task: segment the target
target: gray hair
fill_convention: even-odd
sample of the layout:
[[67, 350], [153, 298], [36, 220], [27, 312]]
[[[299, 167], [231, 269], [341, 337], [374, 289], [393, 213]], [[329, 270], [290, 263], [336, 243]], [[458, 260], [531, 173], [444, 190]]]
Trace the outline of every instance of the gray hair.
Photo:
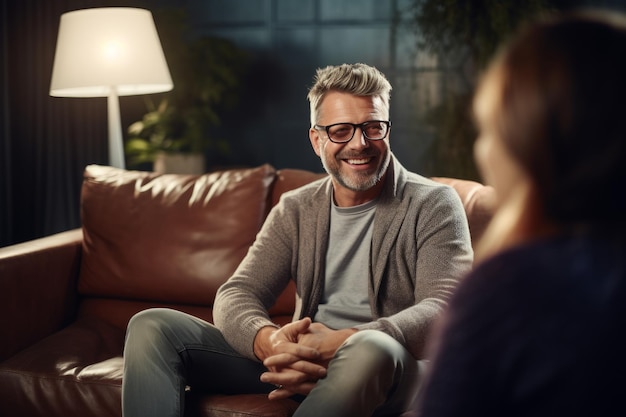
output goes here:
[[318, 121], [320, 105], [326, 93], [330, 91], [336, 91], [343, 92], [358, 96], [376, 96], [381, 98], [388, 112], [389, 109], [390, 93], [392, 88], [391, 85], [382, 72], [371, 66], [360, 63], [353, 64], [344, 64], [336, 66], [328, 66], [317, 70], [313, 85], [310, 89], [307, 97], [310, 103], [310, 108], [311, 126], [315, 125]]

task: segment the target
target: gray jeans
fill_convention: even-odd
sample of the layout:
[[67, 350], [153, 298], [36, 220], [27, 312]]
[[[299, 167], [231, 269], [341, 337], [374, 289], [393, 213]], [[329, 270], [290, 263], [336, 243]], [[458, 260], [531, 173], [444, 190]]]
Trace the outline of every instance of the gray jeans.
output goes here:
[[[137, 314], [129, 321], [124, 352], [124, 371], [122, 389], [123, 417], [154, 416], [180, 416], [184, 415], [185, 389], [188, 385], [194, 391], [225, 394], [268, 393], [276, 387], [259, 381], [259, 377], [266, 369], [261, 363], [245, 358], [233, 350], [216, 327], [198, 318], [171, 309], [150, 309]], [[419, 368], [418, 363], [401, 344], [386, 334], [378, 331], [367, 330], [357, 332], [344, 343], [330, 363], [326, 377], [318, 381], [315, 387], [299, 406], [294, 417], [373, 416], [398, 415], [407, 409], [416, 394]]]

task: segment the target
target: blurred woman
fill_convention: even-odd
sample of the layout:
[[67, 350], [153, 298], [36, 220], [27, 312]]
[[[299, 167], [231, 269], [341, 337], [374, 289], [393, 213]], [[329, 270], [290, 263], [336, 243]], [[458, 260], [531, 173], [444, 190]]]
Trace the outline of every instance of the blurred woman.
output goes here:
[[626, 332], [626, 27], [622, 16], [585, 13], [554, 18], [527, 26], [502, 50], [486, 72], [475, 97], [474, 109], [480, 134], [475, 146], [475, 156], [485, 182], [495, 187], [498, 198], [498, 209], [477, 251], [478, 265], [458, 288], [436, 336], [430, 377], [424, 389], [419, 412], [423, 417], [456, 416], [585, 416], [626, 415]]

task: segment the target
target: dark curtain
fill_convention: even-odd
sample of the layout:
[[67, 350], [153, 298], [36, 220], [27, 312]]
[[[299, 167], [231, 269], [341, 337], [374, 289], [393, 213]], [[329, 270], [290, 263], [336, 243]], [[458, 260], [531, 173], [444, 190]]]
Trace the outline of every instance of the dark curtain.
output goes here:
[[26, 0], [14, 1], [2, 0], [1, 12], [0, 75], [0, 90], [1, 96], [0, 119], [2, 128], [0, 132], [0, 247], [78, 227], [80, 223], [79, 197], [83, 170], [88, 163], [107, 164], [107, 109], [106, 98], [54, 98], [49, 96], [49, 88], [59, 22], [62, 13], [83, 8], [133, 5], [128, 2], [119, 2], [84, 0]]

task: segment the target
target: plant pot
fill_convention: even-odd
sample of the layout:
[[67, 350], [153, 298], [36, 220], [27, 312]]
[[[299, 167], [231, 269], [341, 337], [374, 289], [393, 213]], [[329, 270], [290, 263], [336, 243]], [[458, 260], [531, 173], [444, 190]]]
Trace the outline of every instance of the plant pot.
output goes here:
[[205, 173], [205, 164], [204, 155], [200, 154], [178, 153], [170, 153], [162, 152], [156, 155], [154, 163], [154, 171], [160, 174], [176, 174], [199, 175]]

